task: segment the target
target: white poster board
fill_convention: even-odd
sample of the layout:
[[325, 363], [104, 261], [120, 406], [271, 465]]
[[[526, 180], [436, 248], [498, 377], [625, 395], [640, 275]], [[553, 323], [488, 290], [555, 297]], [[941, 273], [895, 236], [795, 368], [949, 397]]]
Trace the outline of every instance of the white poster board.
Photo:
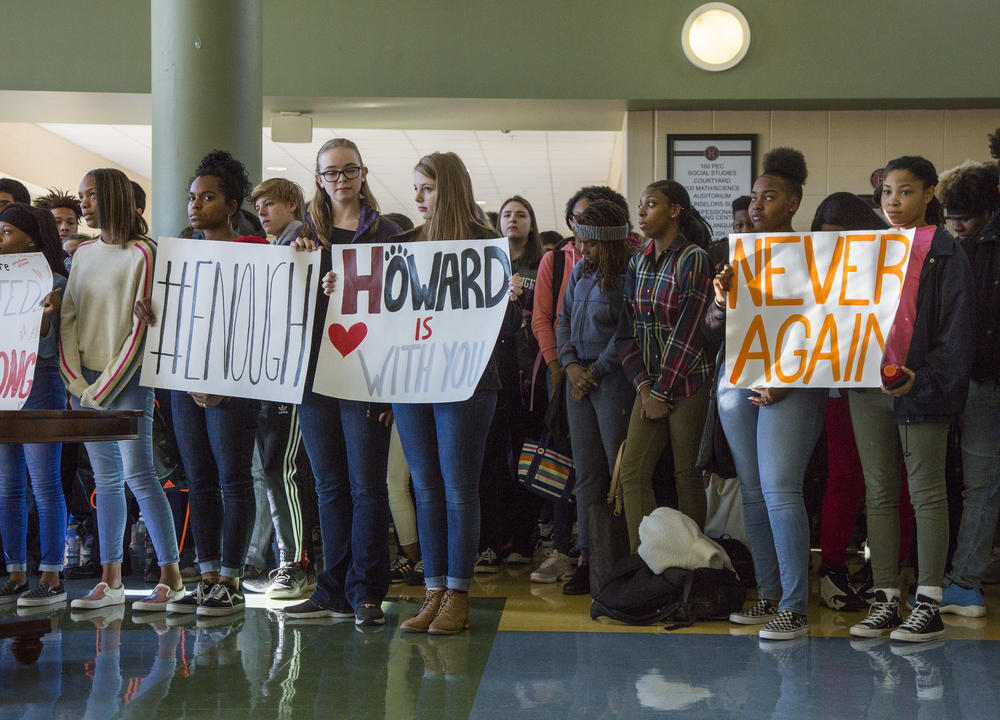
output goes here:
[[52, 289], [52, 271], [42, 253], [0, 255], [0, 410], [20, 410], [29, 396], [33, 382], [43, 312], [42, 301]]
[[506, 309], [510, 265], [506, 239], [421, 242], [393, 245], [364, 244], [333, 247], [332, 266], [338, 278], [325, 321], [313, 391], [347, 400], [418, 403], [462, 401], [472, 395], [492, 353]]
[[729, 385], [742, 388], [783, 386], [792, 387], [881, 387], [881, 360], [898, 305], [914, 239], [914, 230], [876, 230], [852, 232], [730, 234], [730, 263], [734, 271], [726, 317], [726, 377]]
[[668, 135], [667, 141], [668, 155], [668, 176], [681, 184], [688, 190], [692, 206], [696, 208], [709, 224], [715, 237], [725, 236], [732, 228], [732, 201], [742, 195], [749, 195], [755, 173], [755, 136], [751, 135]]
[[319, 252], [299, 252], [283, 246], [160, 237], [158, 244], [151, 302], [158, 325], [148, 328], [140, 383], [145, 386], [292, 403], [300, 403], [308, 369], [316, 294], [319, 290]]

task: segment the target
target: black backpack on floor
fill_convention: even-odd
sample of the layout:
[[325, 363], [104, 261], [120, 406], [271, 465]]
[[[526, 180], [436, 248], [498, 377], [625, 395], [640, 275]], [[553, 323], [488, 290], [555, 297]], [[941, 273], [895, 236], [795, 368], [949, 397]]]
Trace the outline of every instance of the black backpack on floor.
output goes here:
[[701, 568], [690, 571], [680, 568], [669, 568], [656, 575], [636, 553], [617, 562], [609, 577], [592, 603], [591, 610], [592, 620], [604, 616], [632, 625], [648, 625], [663, 622], [677, 623], [667, 629], [689, 626], [698, 620], [725, 619], [732, 612], [741, 609], [745, 598], [745, 589], [734, 571], [726, 569]]

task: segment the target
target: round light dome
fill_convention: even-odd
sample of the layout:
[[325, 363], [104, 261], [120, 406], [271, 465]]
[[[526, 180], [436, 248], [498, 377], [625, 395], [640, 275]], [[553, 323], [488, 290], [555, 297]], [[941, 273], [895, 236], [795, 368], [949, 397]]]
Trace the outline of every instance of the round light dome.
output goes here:
[[749, 48], [750, 30], [747, 20], [739, 10], [726, 3], [713, 2], [700, 6], [689, 15], [682, 29], [682, 44], [685, 55], [696, 66], [702, 69], [712, 71], [721, 71], [733, 67], [741, 61]]

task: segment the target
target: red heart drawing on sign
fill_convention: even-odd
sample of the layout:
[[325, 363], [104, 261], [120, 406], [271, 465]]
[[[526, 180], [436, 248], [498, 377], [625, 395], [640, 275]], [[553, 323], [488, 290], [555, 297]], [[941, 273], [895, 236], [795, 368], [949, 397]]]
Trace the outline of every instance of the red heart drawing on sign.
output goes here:
[[338, 351], [345, 357], [356, 349], [361, 343], [367, 335], [367, 327], [365, 323], [360, 322], [354, 324], [348, 329], [338, 323], [334, 323], [328, 327], [328, 335], [331, 342]]

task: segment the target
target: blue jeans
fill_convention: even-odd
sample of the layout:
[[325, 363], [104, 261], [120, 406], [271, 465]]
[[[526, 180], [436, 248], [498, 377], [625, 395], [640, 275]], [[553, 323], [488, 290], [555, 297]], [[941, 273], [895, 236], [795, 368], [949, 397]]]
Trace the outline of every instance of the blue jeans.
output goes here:
[[497, 391], [477, 391], [470, 399], [460, 402], [429, 404], [394, 404], [393, 409], [404, 452], [411, 471], [415, 492], [419, 536], [427, 588], [445, 587], [466, 592], [471, 581], [478, 547], [480, 524], [479, 485], [487, 434], [497, 401]]
[[202, 408], [184, 391], [171, 391], [172, 416], [176, 440], [189, 485], [189, 504], [192, 527], [200, 568], [203, 573], [217, 572], [226, 577], [241, 578], [252, 531], [256, 507], [251, 469], [251, 464], [259, 405], [255, 400], [233, 397], [214, 407]]
[[946, 576], [946, 584], [955, 583], [968, 588], [979, 588], [982, 573], [990, 559], [994, 535], [1000, 510], [1000, 420], [1000, 382], [988, 379], [983, 381], [971, 380], [966, 408], [961, 418], [963, 473], [963, 509], [951, 571]]
[[718, 406], [720, 418], [731, 449], [740, 483], [745, 522], [758, 585], [758, 596], [770, 599], [780, 598], [779, 609], [807, 615], [809, 556], [809, 525], [802, 492], [805, 471], [823, 427], [828, 393], [825, 389], [791, 389], [783, 399], [763, 408], [749, 403], [752, 391], [725, 387], [725, 372], [719, 372]]
[[[139, 421], [139, 439], [84, 443], [94, 472], [101, 559], [102, 565], [121, 562], [123, 554], [122, 545], [127, 513], [124, 486], [126, 481], [137, 500], [161, 566], [177, 563], [179, 559], [174, 523], [169, 504], [154, 468], [152, 444], [152, 424], [154, 393], [151, 388], [141, 387], [139, 383], [140, 372], [136, 371], [132, 378], [107, 408], [109, 410], [142, 410], [143, 414]], [[83, 368], [82, 373], [88, 383], [93, 383], [100, 376], [99, 372]], [[70, 396], [73, 409], [81, 409], [78, 397]]]
[[619, 447], [625, 438], [628, 426], [630, 409], [635, 397], [635, 391], [620, 367], [613, 372], [600, 378], [598, 387], [580, 401], [575, 400], [570, 396], [571, 384], [566, 384], [566, 400], [573, 459], [576, 472], [575, 496], [577, 500], [578, 544], [583, 562], [589, 562], [589, 507], [605, 502]]
[[324, 555], [324, 570], [317, 576], [317, 587], [311, 598], [323, 607], [343, 611], [368, 603], [381, 604], [389, 587], [388, 550], [388, 532], [389, 512], [386, 473], [390, 432], [378, 419], [378, 413], [370, 403], [332, 398], [306, 390], [298, 410], [302, 437], [315, 479]]
[[[38, 511], [41, 557], [40, 572], [57, 572], [62, 570], [67, 515], [61, 480], [60, 465], [62, 444], [58, 443], [30, 444], [0, 444], [0, 532], [8, 571], [26, 572], [27, 495], [26, 467], [31, 477], [31, 485]], [[50, 366], [36, 366], [31, 391], [23, 407], [27, 410], [65, 410], [66, 398], [65, 387], [58, 368]]]

